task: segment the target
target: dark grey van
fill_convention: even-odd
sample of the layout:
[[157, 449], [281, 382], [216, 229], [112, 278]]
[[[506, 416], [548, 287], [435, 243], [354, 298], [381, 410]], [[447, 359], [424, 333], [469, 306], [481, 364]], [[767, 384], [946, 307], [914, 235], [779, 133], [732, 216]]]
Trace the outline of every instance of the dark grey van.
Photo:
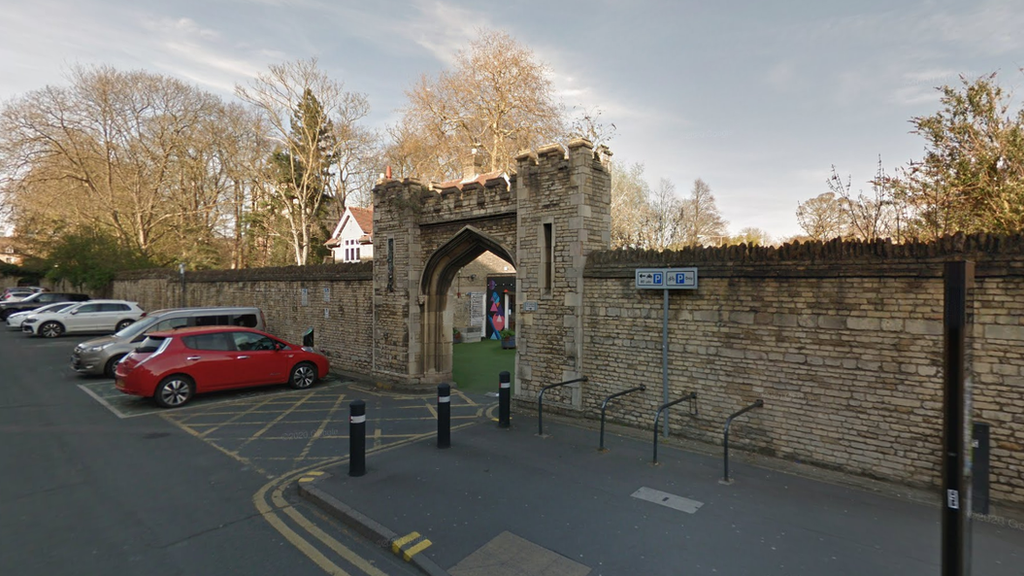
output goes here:
[[160, 310], [147, 314], [134, 323], [112, 335], [85, 341], [75, 347], [71, 357], [71, 365], [78, 373], [113, 377], [114, 368], [119, 361], [145, 339], [146, 334], [157, 331], [196, 326], [241, 326], [265, 330], [265, 319], [261, 309], [254, 307], [205, 307], [201, 308], [181, 308]]

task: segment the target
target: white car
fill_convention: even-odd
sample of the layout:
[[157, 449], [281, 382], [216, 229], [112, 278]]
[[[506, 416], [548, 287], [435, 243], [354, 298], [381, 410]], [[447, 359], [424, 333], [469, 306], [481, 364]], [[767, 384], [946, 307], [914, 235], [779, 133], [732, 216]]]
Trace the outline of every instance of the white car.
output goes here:
[[76, 304], [57, 312], [36, 313], [22, 322], [22, 331], [30, 335], [55, 338], [67, 333], [113, 333], [131, 324], [144, 315], [144, 311], [134, 302], [119, 300], [90, 300]]
[[21, 311], [8, 315], [6, 322], [8, 328], [21, 330], [23, 321], [32, 316], [38, 313], [53, 312], [58, 312], [77, 303], [75, 302], [57, 302], [35, 309]]

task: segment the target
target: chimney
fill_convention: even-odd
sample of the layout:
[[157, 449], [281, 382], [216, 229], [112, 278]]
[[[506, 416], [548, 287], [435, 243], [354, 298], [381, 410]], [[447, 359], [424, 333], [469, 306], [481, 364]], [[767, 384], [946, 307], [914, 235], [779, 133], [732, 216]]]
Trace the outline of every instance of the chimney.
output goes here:
[[474, 180], [480, 175], [484, 162], [483, 155], [479, 149], [479, 143], [470, 149], [470, 153], [464, 162], [463, 167], [464, 169], [462, 182], [468, 182]]

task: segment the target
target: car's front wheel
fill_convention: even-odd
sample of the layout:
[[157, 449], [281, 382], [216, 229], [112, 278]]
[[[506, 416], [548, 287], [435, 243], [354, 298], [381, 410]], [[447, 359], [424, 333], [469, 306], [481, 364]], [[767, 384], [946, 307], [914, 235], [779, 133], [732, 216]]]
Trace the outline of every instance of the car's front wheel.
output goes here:
[[118, 363], [123, 359], [125, 355], [121, 354], [122, 355], [117, 355], [109, 359], [105, 365], [104, 370], [104, 375], [109, 378], [115, 378], [115, 371]]
[[65, 330], [64, 326], [58, 322], [54, 321], [49, 321], [42, 324], [38, 329], [38, 334], [47, 338], [56, 338], [62, 335]]
[[290, 375], [289, 384], [292, 388], [299, 389], [309, 388], [316, 380], [317, 372], [315, 366], [307, 362], [303, 362], [293, 367]]
[[14, 313], [12, 310], [2, 310], [4, 311], [0, 311], [0, 321], [6, 321], [8, 317]]
[[182, 375], [174, 375], [168, 377], [161, 381], [157, 387], [154, 395], [154, 399], [158, 405], [164, 408], [172, 408], [181, 406], [188, 402], [194, 396], [194, 383], [189, 377]]

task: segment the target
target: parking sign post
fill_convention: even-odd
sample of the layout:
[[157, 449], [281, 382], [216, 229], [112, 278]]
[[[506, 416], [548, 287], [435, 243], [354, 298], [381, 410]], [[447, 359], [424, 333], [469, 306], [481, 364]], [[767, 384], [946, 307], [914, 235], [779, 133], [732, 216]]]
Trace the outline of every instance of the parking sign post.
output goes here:
[[[663, 291], [662, 360], [663, 403], [668, 403], [669, 399], [668, 368], [668, 328], [669, 306], [669, 291], [674, 289], [697, 290], [697, 268], [637, 268], [635, 272], [635, 288], [640, 289], [659, 289]], [[667, 412], [663, 424], [663, 433], [664, 437], [669, 437], [669, 416]]]

